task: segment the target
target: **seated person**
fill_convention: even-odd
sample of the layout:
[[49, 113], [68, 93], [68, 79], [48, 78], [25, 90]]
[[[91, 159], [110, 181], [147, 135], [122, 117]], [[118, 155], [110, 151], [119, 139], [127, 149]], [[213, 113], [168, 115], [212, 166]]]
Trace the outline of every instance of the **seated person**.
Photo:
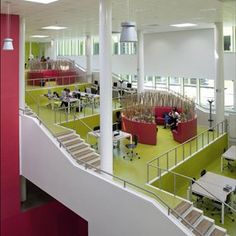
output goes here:
[[173, 130], [177, 128], [178, 123], [180, 119], [180, 114], [178, 112], [176, 107], [175, 106], [169, 114], [170, 118], [171, 116], [169, 123], [169, 124], [171, 128], [171, 130]]
[[53, 93], [53, 97], [56, 98], [60, 98], [59, 94], [55, 91]]

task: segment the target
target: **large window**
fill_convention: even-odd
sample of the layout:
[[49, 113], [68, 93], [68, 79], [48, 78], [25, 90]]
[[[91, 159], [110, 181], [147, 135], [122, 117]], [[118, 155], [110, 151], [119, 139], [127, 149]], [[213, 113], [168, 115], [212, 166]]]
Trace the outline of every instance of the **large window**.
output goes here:
[[57, 45], [57, 55], [60, 56], [81, 56], [85, 55], [85, 38], [80, 38], [78, 39], [72, 39], [58, 40]]
[[236, 27], [224, 27], [223, 31], [224, 37], [224, 50], [226, 51], [230, 51], [230, 52], [234, 51], [235, 53], [236, 49]]

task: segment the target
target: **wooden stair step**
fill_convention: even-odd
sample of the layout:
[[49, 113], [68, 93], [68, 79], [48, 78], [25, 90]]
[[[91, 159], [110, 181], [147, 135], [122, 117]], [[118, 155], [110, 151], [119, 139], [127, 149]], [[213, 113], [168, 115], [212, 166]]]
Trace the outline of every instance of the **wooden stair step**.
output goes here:
[[199, 218], [200, 217], [202, 216], [202, 213], [193, 209], [190, 213], [189, 212], [185, 218], [184, 218], [189, 224], [188, 224], [184, 221], [181, 222], [187, 227], [190, 228], [189, 223], [191, 225], [193, 225]]
[[73, 134], [63, 137], [63, 136], [60, 138], [57, 139], [61, 141], [61, 142], [65, 142], [70, 140], [73, 139], [74, 139], [80, 136], [77, 135], [72, 133]]
[[79, 144], [70, 148], [67, 149], [71, 152], [71, 153], [76, 152], [76, 151], [86, 147], [89, 147], [89, 145], [85, 143], [81, 142], [82, 143], [77, 143]]
[[79, 159], [85, 162], [89, 162], [98, 158], [96, 157], [98, 156], [94, 155], [94, 153], [90, 154], [92, 155], [86, 156], [85, 158], [81, 158]]
[[67, 147], [69, 147], [77, 144], [82, 142], [82, 140], [78, 138], [78, 139], [68, 142], [64, 144], [63, 145]]
[[200, 233], [203, 235], [206, 234], [208, 230], [212, 227], [213, 224], [214, 223], [206, 219], [204, 219], [197, 225], [196, 229], [197, 231], [194, 230], [193, 233], [198, 236], [200, 236], [199, 232]]
[[[179, 215], [181, 215], [189, 209], [192, 205], [190, 203], [183, 201], [181, 203], [177, 205], [174, 209]], [[174, 212], [171, 213], [175, 216], [178, 217], [178, 215]]]
[[[100, 168], [100, 159], [96, 161], [92, 163], [91, 164], [91, 165], [97, 168]], [[89, 166], [89, 168], [90, 168], [90, 167]]]
[[66, 135], [68, 135], [74, 133], [74, 131], [68, 130], [64, 130], [66, 131], [59, 132], [54, 135], [58, 138]]
[[226, 234], [227, 233], [217, 228], [216, 227], [210, 235], [211, 236], [225, 236]]
[[82, 156], [89, 154], [90, 153], [94, 153], [94, 151], [88, 148], [86, 149], [84, 149], [84, 150], [80, 152], [75, 154], [74, 157], [75, 155], [76, 159], [80, 159], [84, 157]]

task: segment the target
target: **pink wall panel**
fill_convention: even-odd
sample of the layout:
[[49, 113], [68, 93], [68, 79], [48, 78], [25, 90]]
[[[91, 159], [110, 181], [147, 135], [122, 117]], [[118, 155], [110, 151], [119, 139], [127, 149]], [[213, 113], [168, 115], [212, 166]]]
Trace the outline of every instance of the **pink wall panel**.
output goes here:
[[20, 190], [19, 167], [19, 104], [19, 31], [19, 17], [15, 15], [11, 16], [11, 33], [10, 37], [14, 40], [14, 51], [2, 51], [3, 40], [6, 36], [6, 15], [1, 15], [1, 54], [0, 61], [1, 65], [0, 93], [1, 98], [0, 103], [1, 123], [0, 138], [0, 196], [1, 212], [0, 235], [3, 236], [88, 236], [88, 223], [77, 215], [58, 202], [54, 201], [45, 205], [22, 212], [20, 210]]

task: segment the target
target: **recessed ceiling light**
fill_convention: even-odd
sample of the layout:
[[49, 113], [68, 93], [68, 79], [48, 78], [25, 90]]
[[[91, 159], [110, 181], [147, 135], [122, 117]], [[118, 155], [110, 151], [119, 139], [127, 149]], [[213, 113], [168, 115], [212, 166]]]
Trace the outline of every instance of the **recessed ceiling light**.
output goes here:
[[42, 29], [55, 30], [60, 30], [65, 29], [68, 27], [58, 26], [52, 26], [54, 25], [50, 26], [42, 27]]
[[29, 37], [34, 38], [46, 38], [50, 36], [45, 35], [33, 35]]
[[196, 26], [196, 24], [188, 23], [183, 23], [179, 24], [174, 24], [169, 26], [178, 27], [191, 27]]
[[58, 1], [59, 0], [25, 0], [25, 1], [38, 3], [45, 4], [50, 4], [50, 3]]

